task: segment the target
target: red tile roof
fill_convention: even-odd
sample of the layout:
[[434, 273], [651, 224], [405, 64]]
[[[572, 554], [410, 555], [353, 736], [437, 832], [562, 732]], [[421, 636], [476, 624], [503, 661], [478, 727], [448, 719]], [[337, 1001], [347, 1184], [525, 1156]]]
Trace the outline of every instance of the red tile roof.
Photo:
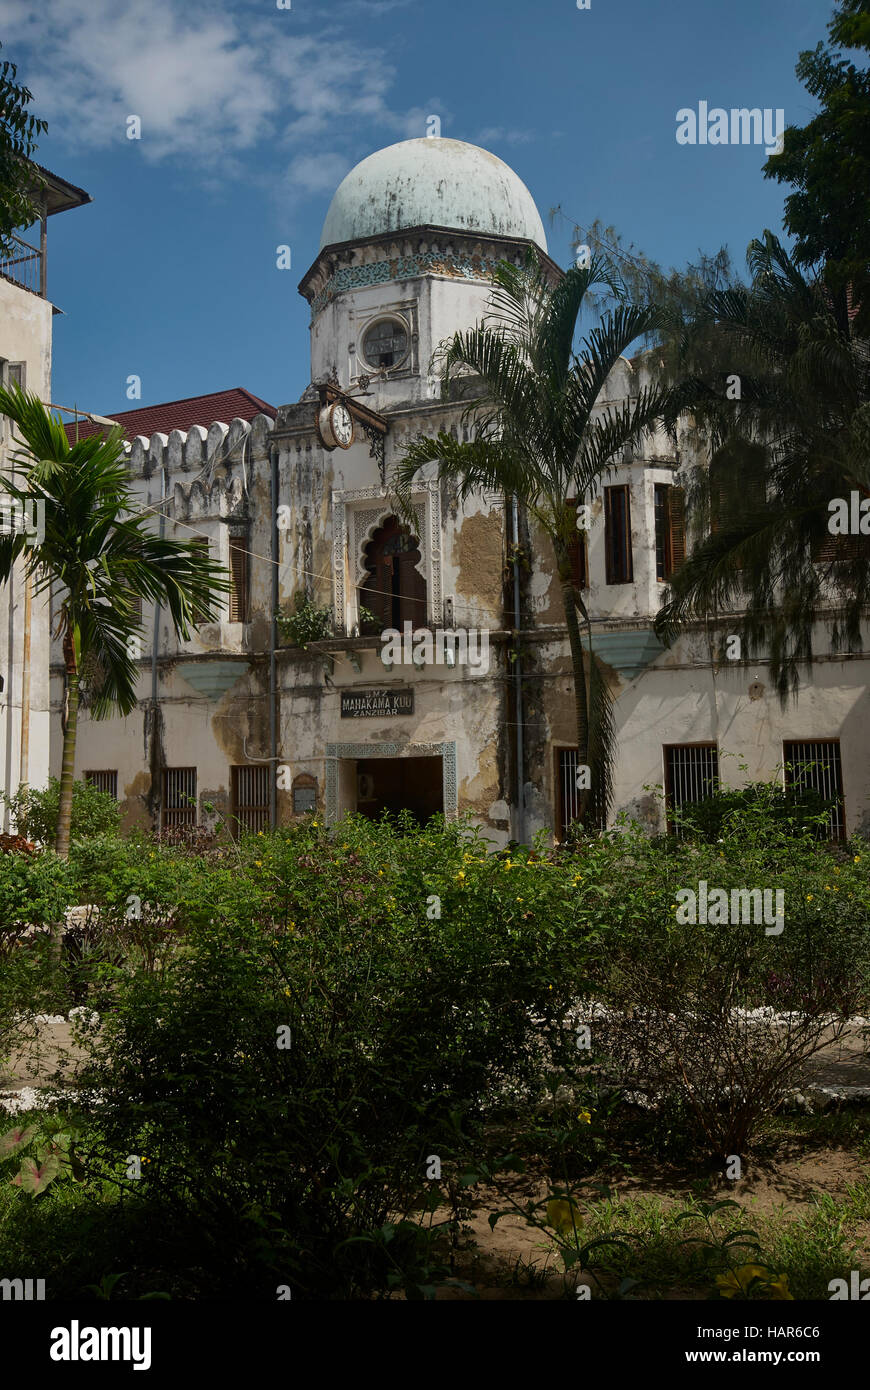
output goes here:
[[[122, 412], [116, 412], [110, 417], [124, 426], [125, 436], [131, 440], [140, 434], [148, 438], [157, 431], [168, 435], [173, 428], [186, 432], [193, 424], [208, 428], [215, 420], [228, 424], [235, 418], [251, 421], [260, 413], [276, 418], [276, 408], [243, 388], [238, 387], [227, 390]], [[105, 428], [86, 419], [79, 419], [77, 434], [75, 421], [64, 426], [71, 443], [77, 438], [83, 438]]]

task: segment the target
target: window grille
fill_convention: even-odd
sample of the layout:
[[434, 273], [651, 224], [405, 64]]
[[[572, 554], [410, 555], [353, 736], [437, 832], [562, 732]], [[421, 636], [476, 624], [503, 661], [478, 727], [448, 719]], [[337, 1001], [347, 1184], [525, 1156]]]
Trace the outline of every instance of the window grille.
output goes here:
[[84, 773], [84, 780], [95, 787], [100, 791], [108, 794], [117, 800], [117, 784], [118, 774], [117, 770], [91, 770]]
[[665, 763], [665, 788], [669, 833], [680, 833], [673, 819], [673, 812], [688, 804], [699, 802], [717, 790], [719, 781], [718, 750], [716, 744], [699, 744], [695, 745], [673, 745], [664, 747]]
[[[564, 841], [570, 829], [572, 822], [579, 816], [581, 791], [577, 786], [578, 761], [578, 748], [559, 748], [555, 750], [556, 756], [556, 836], [559, 841]], [[589, 823], [601, 829], [605, 828], [606, 820], [601, 808], [593, 799]]]
[[232, 766], [232, 779], [233, 822], [236, 827], [254, 832], [266, 829], [270, 822], [270, 783], [271, 765], [246, 765]]
[[842, 839], [845, 834], [845, 820], [840, 743], [838, 739], [825, 741], [787, 741], [783, 743], [786, 787], [811, 788], [828, 801], [835, 802], [827, 824], [820, 827], [819, 837], [825, 839]]
[[197, 821], [196, 795], [197, 773], [194, 767], [166, 768], [163, 772], [163, 790], [161, 814], [161, 828], [170, 828], [182, 825], [195, 825]]

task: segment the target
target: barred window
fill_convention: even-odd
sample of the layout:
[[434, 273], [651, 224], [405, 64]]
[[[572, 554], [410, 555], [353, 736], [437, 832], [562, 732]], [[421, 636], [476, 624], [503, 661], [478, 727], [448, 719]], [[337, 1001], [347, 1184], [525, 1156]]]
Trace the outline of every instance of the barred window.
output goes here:
[[785, 741], [783, 745], [784, 755], [785, 785], [796, 789], [811, 788], [825, 800], [834, 802], [827, 824], [819, 828], [819, 839], [843, 839], [845, 834], [845, 815], [840, 744], [839, 740], [821, 741]]
[[[557, 841], [564, 841], [573, 822], [579, 814], [581, 790], [577, 785], [579, 758], [577, 748], [557, 748], [555, 752], [556, 768], [556, 823], [555, 827]], [[600, 806], [593, 801], [589, 823], [601, 829], [606, 827], [606, 819]]]
[[84, 772], [84, 780], [95, 787], [100, 791], [108, 794], [117, 800], [117, 786], [118, 774], [117, 770], [90, 770]]
[[233, 824], [235, 828], [256, 832], [267, 828], [270, 822], [270, 785], [271, 765], [246, 765], [232, 766], [232, 798]]
[[664, 746], [666, 806], [669, 832], [679, 834], [679, 828], [674, 821], [673, 813], [685, 805], [699, 802], [717, 790], [719, 783], [718, 750], [716, 744], [672, 745]]
[[605, 555], [606, 583], [611, 584], [630, 583], [633, 579], [633, 561], [631, 539], [630, 493], [628, 484], [604, 488], [605, 516]]
[[161, 828], [169, 828], [184, 825], [196, 825], [197, 821], [196, 797], [197, 793], [197, 772], [195, 767], [163, 769], [161, 820]]

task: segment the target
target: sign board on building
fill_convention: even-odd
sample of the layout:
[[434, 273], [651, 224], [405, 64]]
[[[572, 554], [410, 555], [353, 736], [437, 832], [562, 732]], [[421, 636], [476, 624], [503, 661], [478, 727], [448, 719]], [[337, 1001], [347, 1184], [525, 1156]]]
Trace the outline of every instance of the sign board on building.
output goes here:
[[388, 688], [366, 689], [354, 688], [341, 691], [341, 718], [391, 717], [414, 714], [414, 695], [412, 689], [396, 689]]

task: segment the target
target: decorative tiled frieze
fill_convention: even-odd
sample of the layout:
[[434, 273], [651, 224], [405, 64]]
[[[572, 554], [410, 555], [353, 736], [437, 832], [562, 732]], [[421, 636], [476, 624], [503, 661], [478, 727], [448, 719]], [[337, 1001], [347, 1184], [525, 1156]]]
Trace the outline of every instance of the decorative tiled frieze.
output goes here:
[[491, 279], [499, 260], [495, 258], [477, 257], [433, 251], [398, 257], [393, 260], [343, 267], [335, 271], [322, 289], [311, 301], [312, 316], [316, 316], [336, 295], [346, 290], [387, 282], [408, 280], [427, 274], [438, 274], [456, 278], [475, 280]]

